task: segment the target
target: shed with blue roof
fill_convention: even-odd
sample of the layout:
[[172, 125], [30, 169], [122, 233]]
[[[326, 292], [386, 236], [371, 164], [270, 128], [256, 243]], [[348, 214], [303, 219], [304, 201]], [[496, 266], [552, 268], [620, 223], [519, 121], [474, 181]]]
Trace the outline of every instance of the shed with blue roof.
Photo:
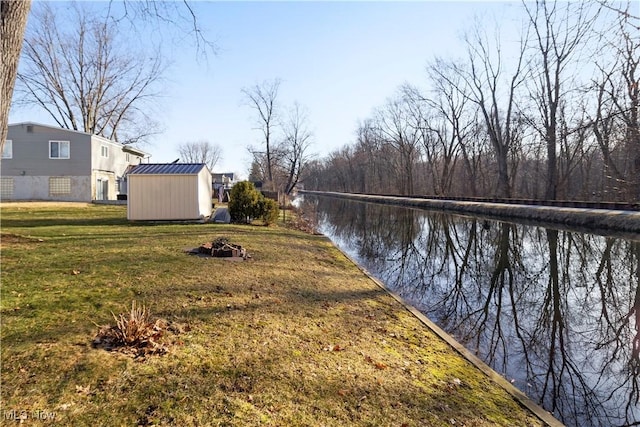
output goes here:
[[204, 219], [210, 217], [212, 212], [212, 175], [205, 163], [182, 163], [154, 164], [150, 163], [135, 166], [128, 174], [128, 210], [127, 214], [129, 220], [185, 220]]

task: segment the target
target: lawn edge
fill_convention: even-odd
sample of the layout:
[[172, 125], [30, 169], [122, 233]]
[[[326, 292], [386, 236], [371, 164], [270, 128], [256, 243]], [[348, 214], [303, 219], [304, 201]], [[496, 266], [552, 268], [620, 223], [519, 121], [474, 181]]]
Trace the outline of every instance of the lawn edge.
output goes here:
[[438, 326], [398, 294], [391, 290], [383, 283], [375, 277], [364, 267], [359, 264], [349, 255], [331, 241], [328, 237], [324, 236], [327, 241], [339, 251], [366, 276], [403, 306], [408, 311], [422, 323], [453, 348], [459, 354], [475, 367], [485, 374], [488, 378], [504, 390], [510, 395], [522, 406], [528, 410], [540, 420], [548, 426], [553, 427], [564, 427], [564, 424], [557, 419], [550, 413], [536, 403], [472, 353], [450, 335]]

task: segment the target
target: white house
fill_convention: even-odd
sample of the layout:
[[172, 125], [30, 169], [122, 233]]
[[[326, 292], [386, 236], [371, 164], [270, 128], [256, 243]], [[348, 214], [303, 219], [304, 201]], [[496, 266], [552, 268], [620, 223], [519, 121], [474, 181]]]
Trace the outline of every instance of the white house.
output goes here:
[[125, 173], [131, 166], [140, 164], [144, 159], [149, 157], [147, 153], [130, 146], [88, 133], [28, 122], [9, 125], [7, 138], [0, 163], [0, 200], [46, 200], [90, 202], [94, 200], [115, 200], [126, 193], [126, 178]]
[[223, 188], [226, 190], [230, 190], [235, 183], [234, 178], [234, 173], [230, 172], [225, 173], [213, 173], [212, 176], [213, 179], [212, 182], [214, 190], [216, 190], [219, 188]]
[[128, 173], [128, 220], [183, 220], [202, 219], [210, 217], [212, 212], [212, 180], [211, 173], [206, 165], [202, 163], [172, 163], [168, 164], [142, 164], [135, 167]]
[[225, 173], [212, 173], [212, 184], [215, 198], [216, 196], [221, 203], [225, 199], [224, 193], [229, 192], [235, 183], [234, 178], [234, 173], [229, 172]]

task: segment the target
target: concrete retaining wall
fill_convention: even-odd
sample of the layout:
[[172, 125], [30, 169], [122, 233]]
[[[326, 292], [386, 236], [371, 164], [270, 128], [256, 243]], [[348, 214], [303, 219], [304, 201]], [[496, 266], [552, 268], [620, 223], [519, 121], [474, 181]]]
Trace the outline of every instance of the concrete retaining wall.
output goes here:
[[404, 197], [356, 194], [350, 193], [326, 192], [304, 190], [299, 193], [350, 199], [369, 202], [415, 207], [431, 210], [438, 210], [501, 219], [515, 219], [520, 220], [542, 222], [592, 230], [604, 230], [627, 233], [640, 233], [640, 212], [616, 210], [553, 207], [532, 205], [516, 205], [510, 204], [424, 199]]

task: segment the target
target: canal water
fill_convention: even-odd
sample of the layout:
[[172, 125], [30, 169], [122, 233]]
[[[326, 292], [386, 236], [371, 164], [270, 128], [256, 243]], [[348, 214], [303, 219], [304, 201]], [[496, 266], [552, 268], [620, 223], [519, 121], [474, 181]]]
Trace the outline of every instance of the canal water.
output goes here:
[[442, 328], [567, 426], [628, 426], [640, 424], [640, 235], [612, 236], [569, 231], [385, 205], [306, 195], [301, 204], [317, 214], [319, 230], [370, 272]]

